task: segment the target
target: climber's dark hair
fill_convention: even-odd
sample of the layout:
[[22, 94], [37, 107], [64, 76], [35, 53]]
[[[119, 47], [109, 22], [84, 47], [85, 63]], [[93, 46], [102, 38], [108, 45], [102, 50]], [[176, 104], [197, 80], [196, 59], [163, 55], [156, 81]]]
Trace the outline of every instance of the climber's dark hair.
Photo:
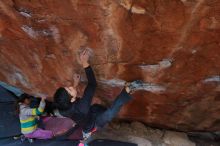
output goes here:
[[19, 114], [20, 112], [20, 105], [18, 104], [23, 103], [24, 103], [25, 99], [27, 99], [32, 100], [30, 99], [34, 97], [28, 94], [24, 93], [23, 94], [19, 96], [15, 103], [16, 113]]
[[70, 100], [71, 96], [65, 88], [61, 87], [57, 89], [54, 95], [53, 109], [54, 108], [56, 108], [60, 110], [65, 110], [69, 108], [70, 108], [71, 104]]

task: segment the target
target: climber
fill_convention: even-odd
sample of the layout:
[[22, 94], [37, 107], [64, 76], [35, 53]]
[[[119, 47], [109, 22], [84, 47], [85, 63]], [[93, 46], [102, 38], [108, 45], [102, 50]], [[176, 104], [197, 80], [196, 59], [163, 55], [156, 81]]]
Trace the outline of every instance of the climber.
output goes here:
[[32, 97], [30, 95], [23, 93], [17, 101], [16, 104], [18, 114], [19, 112], [19, 116], [21, 127], [21, 133], [27, 138], [46, 139], [51, 139], [53, 136], [53, 132], [48, 130], [44, 130], [38, 127], [38, 116], [42, 115], [44, 111], [45, 107], [45, 97], [42, 97], [38, 108], [31, 108], [30, 106]]
[[[96, 104], [91, 106], [92, 99], [94, 95], [97, 84], [93, 71], [89, 63], [89, 54], [86, 48], [80, 55], [80, 62], [85, 70], [88, 81], [88, 83], [87, 87], [86, 87], [83, 95], [82, 98], [77, 98], [77, 95], [76, 86], [72, 87], [61, 87], [57, 89], [54, 95], [54, 100], [53, 107], [55, 108], [54, 113], [57, 116], [61, 116], [68, 117], [75, 121], [76, 123], [82, 127], [83, 131], [82, 131], [84, 140], [85, 139], [87, 139], [91, 134], [93, 132], [104, 126], [114, 118], [124, 104], [128, 102], [132, 98], [130, 94], [134, 88], [135, 88], [133, 84], [135, 82], [127, 83], [126, 83], [124, 88], [118, 96], [113, 103], [110, 108], [106, 109], [106, 108], [100, 105]], [[79, 81], [79, 76], [75, 78], [76, 83], [77, 82]]]

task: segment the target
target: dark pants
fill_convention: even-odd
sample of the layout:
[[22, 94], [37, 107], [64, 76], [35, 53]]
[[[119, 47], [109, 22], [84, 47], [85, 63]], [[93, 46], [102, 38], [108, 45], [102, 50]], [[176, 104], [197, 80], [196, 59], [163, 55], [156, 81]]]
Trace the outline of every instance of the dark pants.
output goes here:
[[[128, 102], [128, 101], [132, 99], [132, 97], [123, 89], [122, 91], [117, 97], [114, 101], [110, 108], [102, 110], [103, 111], [99, 110], [99, 112], [95, 111], [89, 112], [87, 120], [84, 126], [83, 125], [83, 130], [84, 132], [88, 132], [92, 130], [91, 129], [95, 127], [98, 128], [98, 129], [103, 127], [108, 123], [115, 117], [116, 117], [122, 106]], [[91, 106], [91, 110], [94, 110], [93, 106], [92, 108]]]

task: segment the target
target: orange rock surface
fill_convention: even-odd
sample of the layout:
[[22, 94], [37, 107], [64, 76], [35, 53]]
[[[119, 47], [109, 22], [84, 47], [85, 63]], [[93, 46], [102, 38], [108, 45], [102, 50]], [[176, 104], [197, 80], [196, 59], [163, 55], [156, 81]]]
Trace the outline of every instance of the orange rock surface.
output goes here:
[[0, 0], [0, 80], [15, 85], [32, 94], [43, 94], [52, 97], [57, 87], [71, 85], [73, 81], [73, 72], [82, 73], [82, 81], [85, 81], [84, 71], [77, 61], [78, 50], [82, 45], [91, 48], [91, 62], [99, 84], [94, 102], [111, 102], [120, 91], [125, 81], [140, 80], [144, 82], [139, 91], [135, 92], [133, 100], [120, 111], [119, 118], [140, 121], [153, 126], [188, 131], [220, 131], [220, 39], [220, 0], [215, 0]]

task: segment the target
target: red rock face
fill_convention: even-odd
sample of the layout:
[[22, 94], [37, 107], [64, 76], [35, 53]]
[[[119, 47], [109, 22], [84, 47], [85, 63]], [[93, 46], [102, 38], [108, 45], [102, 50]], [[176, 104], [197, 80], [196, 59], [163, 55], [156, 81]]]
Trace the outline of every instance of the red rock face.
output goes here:
[[0, 0], [0, 80], [17, 86], [30, 93], [52, 96], [57, 87], [71, 85], [73, 81], [73, 72], [82, 73], [84, 81], [85, 77], [83, 70], [77, 62], [77, 54], [80, 46], [90, 47], [93, 53], [91, 61], [99, 84], [94, 102], [111, 101], [119, 93], [124, 81], [141, 80], [145, 82], [134, 95], [134, 99], [120, 111], [119, 118], [142, 121], [147, 124], [163, 128], [169, 128], [187, 131], [195, 131], [199, 130], [208, 131], [220, 130], [220, 77], [219, 73], [220, 65], [220, 0], [214, 0], [93, 0], [46, 0], [42, 1], [24, 0]]

